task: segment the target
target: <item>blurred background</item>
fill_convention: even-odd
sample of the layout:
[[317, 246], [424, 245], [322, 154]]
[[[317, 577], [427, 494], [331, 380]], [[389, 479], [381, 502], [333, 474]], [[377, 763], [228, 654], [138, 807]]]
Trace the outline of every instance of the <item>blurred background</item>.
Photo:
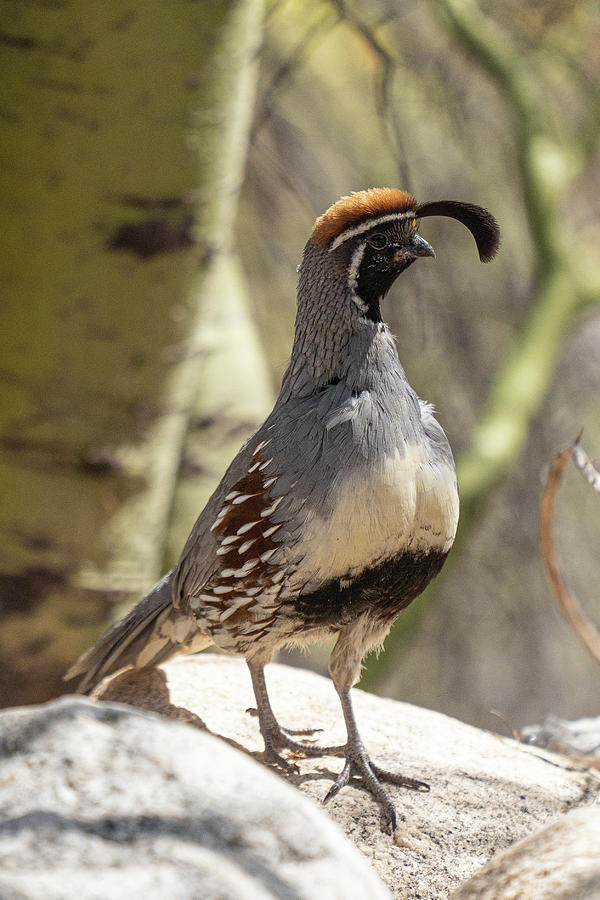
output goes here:
[[[421, 0], [242, 0], [206, 3], [66, 0], [61, 4], [0, 1], [2, 17], [0, 376], [0, 705], [32, 704], [69, 690], [60, 675], [116, 615], [138, 599], [174, 562], [199, 511], [238, 448], [270, 409], [292, 345], [297, 264], [315, 218], [341, 195], [373, 185], [407, 188], [423, 201], [452, 197], [489, 207], [501, 224], [503, 240], [497, 260], [482, 267], [469, 234], [452, 220], [424, 220], [421, 231], [437, 250], [437, 261], [413, 267], [394, 287], [384, 306], [408, 377], [420, 396], [433, 402], [456, 455], [463, 512], [457, 545], [440, 579], [397, 622], [379, 659], [369, 657], [361, 687], [436, 709], [492, 730], [522, 726], [554, 713], [568, 718], [598, 714], [598, 668], [557, 612], [539, 550], [539, 504], [548, 463], [584, 429], [583, 443], [592, 457], [600, 452], [600, 13], [594, 0]], [[599, 621], [600, 511], [598, 498], [573, 469], [558, 494], [555, 525], [557, 553], [568, 583], [595, 621]], [[326, 671], [328, 647], [307, 655], [281, 654], [281, 660]]]

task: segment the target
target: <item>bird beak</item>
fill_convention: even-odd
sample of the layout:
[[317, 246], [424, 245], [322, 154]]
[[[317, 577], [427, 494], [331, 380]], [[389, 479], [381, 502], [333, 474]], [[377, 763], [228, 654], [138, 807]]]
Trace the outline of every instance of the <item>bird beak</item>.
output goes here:
[[415, 233], [404, 245], [398, 247], [394, 255], [394, 259], [396, 263], [406, 265], [421, 257], [428, 257], [435, 258], [435, 252], [432, 247], [428, 242]]
[[414, 234], [404, 249], [406, 253], [411, 255], [415, 258], [424, 257], [428, 257], [435, 258], [436, 254], [432, 246], [423, 238], [419, 235]]

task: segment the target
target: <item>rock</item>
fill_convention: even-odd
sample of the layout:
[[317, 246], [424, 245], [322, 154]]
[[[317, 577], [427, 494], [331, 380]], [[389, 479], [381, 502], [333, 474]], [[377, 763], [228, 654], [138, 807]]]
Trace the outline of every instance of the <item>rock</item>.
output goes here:
[[600, 896], [600, 808], [596, 805], [570, 812], [498, 855], [453, 895], [453, 900], [516, 900], [521, 897], [542, 900], [594, 900]]
[[584, 718], [571, 721], [565, 720], [553, 715], [549, 715], [542, 725], [527, 726], [521, 730], [521, 736], [526, 742], [570, 755], [589, 758], [590, 762], [594, 759], [600, 760], [600, 717]]
[[[389, 898], [389, 894], [362, 857], [320, 809], [264, 767], [201, 730], [112, 703], [98, 703], [79, 697], [69, 697], [44, 705], [0, 712], [0, 897], [4, 900], [155, 900], [305, 898]], [[212, 673], [195, 665], [177, 672]], [[149, 674], [148, 684], [156, 683], [157, 673]], [[183, 711], [162, 710], [178, 717]]]
[[[372, 797], [356, 787], [347, 787], [325, 808], [365, 856], [394, 894], [403, 900], [444, 898], [497, 854], [574, 807], [589, 804], [600, 788], [594, 773], [564, 757], [468, 726], [441, 714], [355, 691], [354, 700], [359, 727], [367, 748], [378, 763], [429, 783], [430, 794], [391, 787], [401, 822], [393, 839], [382, 831], [379, 810]], [[206, 727], [235, 745], [257, 754], [263, 748], [256, 719], [243, 711], [255, 704], [245, 663], [231, 657], [205, 654], [176, 660], [153, 672], [127, 672], [101, 687], [98, 696], [131, 703]], [[281, 724], [291, 728], [322, 727], [325, 731], [314, 736], [325, 744], [344, 743], [345, 733], [339, 703], [331, 682], [311, 672], [274, 665], [265, 670], [272, 702]], [[331, 757], [299, 761], [300, 774], [287, 779], [319, 804], [343, 762]]]

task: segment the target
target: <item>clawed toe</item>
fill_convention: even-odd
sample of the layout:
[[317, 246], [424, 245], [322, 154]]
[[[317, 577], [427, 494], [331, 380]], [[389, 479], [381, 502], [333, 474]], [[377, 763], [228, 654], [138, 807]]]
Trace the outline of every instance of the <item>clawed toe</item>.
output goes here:
[[276, 751], [272, 746], [266, 746], [260, 757], [265, 764], [277, 769], [289, 775], [299, 775], [299, 768], [296, 763], [287, 760], [278, 753]]
[[344, 754], [345, 750], [345, 745], [327, 747], [323, 747], [311, 741], [298, 741], [289, 736], [295, 734], [312, 734], [322, 729], [295, 731], [278, 727], [271, 731], [268, 735], [267, 741], [275, 748], [279, 750], [285, 749], [290, 751], [295, 755], [301, 757], [318, 757]]
[[323, 805], [327, 804], [331, 799], [337, 795], [339, 791], [349, 783], [351, 772], [351, 761], [347, 759], [342, 771], [323, 799]]
[[323, 732], [323, 728], [314, 728], [300, 729], [296, 730], [287, 728], [280, 729], [288, 735], [303, 736], [307, 736], [322, 732]]
[[327, 803], [338, 794], [342, 788], [355, 781], [374, 796], [380, 805], [385, 821], [393, 833], [396, 827], [397, 821], [396, 811], [388, 792], [383, 786], [381, 782], [386, 782], [421, 791], [429, 791], [429, 786], [424, 782], [384, 770], [372, 762], [363, 750], [355, 750], [347, 748], [346, 761], [342, 771], [325, 796], [323, 803]]
[[[277, 730], [281, 731], [288, 735], [303, 736], [308, 736], [324, 731], [320, 728], [291, 729], [283, 726], [278, 726]], [[257, 719], [259, 716], [259, 712], [257, 708], [253, 707], [246, 708], [246, 713]]]
[[430, 786], [425, 782], [396, 773], [381, 769], [380, 767], [371, 761], [369, 761], [370, 768], [378, 780], [383, 782], [390, 783], [423, 792], [430, 792]]
[[[322, 728], [313, 728], [293, 729], [280, 726], [275, 719], [270, 710], [267, 710], [267, 722], [261, 724], [261, 730], [265, 738], [265, 742], [278, 749], [288, 749], [299, 755], [329, 755], [336, 751], [343, 751], [343, 747], [333, 748], [320, 748], [315, 745], [311, 736], [323, 732]], [[260, 719], [259, 709], [249, 707], [245, 712]], [[306, 737], [308, 741], [295, 741], [293, 737]]]

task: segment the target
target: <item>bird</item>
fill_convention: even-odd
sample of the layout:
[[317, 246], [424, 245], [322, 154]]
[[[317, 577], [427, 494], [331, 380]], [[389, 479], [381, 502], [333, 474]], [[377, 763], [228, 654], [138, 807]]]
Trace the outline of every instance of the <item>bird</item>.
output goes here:
[[[343, 768], [324, 798], [327, 802], [349, 783], [361, 785], [379, 804], [385, 829], [394, 831], [398, 817], [387, 783], [427, 791], [427, 783], [384, 770], [371, 759], [363, 743], [353, 711], [351, 689], [359, 679], [364, 655], [381, 647], [393, 622], [440, 571], [453, 544], [458, 523], [459, 503], [455, 466], [449, 442], [429, 403], [419, 399], [406, 378], [392, 334], [382, 318], [381, 304], [392, 285], [417, 259], [436, 257], [432, 246], [418, 233], [423, 218], [440, 215], [460, 221], [471, 232], [483, 263], [495, 257], [501, 236], [497, 222], [485, 208], [452, 199], [419, 204], [409, 192], [394, 188], [371, 188], [343, 196], [316, 220], [298, 268], [297, 311], [291, 357], [271, 414], [238, 452], [195, 523], [175, 567], [123, 619], [112, 626], [66, 673], [65, 678], [81, 677], [78, 690], [85, 694], [104, 678], [123, 669], [153, 667], [180, 653], [195, 653], [211, 645], [246, 658], [255, 695], [265, 762], [285, 771], [298, 771], [291, 758], [336, 754], [344, 757]], [[311, 735], [318, 729], [293, 731], [278, 724], [269, 699], [263, 670], [279, 648], [303, 645], [335, 637], [328, 668], [340, 701], [347, 732], [345, 745], [324, 748], [298, 735]]]

